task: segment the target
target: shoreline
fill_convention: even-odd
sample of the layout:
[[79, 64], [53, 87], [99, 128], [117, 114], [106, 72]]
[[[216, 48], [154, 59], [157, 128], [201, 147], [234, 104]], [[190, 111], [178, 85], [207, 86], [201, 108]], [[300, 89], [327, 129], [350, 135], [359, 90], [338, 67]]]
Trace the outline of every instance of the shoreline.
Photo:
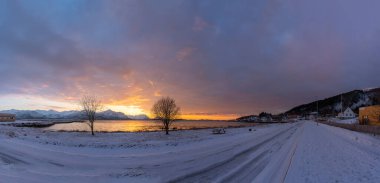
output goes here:
[[85, 122], [82, 120], [72, 120], [62, 121], [40, 121], [26, 120], [24, 121], [6, 122], [4, 122], [0, 123], [0, 125], [18, 127], [36, 128], [44, 128], [52, 126], [56, 124], [74, 123], [77, 122]]
[[256, 133], [257, 129], [266, 129], [275, 124], [270, 124], [266, 125], [262, 125], [240, 126], [228, 127], [227, 133], [220, 135], [213, 135], [211, 128], [205, 128], [187, 129], [170, 131], [170, 135], [165, 135], [164, 131], [151, 131], [129, 132], [96, 132], [94, 136], [90, 135], [90, 132], [86, 131], [78, 132], [80, 131], [62, 131], [61, 133], [57, 131], [44, 130], [43, 128], [17, 127], [6, 125], [0, 126], [0, 137], [7, 139], [21, 140], [18, 142], [23, 143], [28, 142], [38, 144], [42, 146], [48, 145], [51, 147], [63, 148], [70, 147], [77, 148], [88, 147], [92, 148], [119, 149], [129, 149], [133, 151], [140, 151], [160, 147], [158, 148], [175, 147], [181, 144], [186, 143], [197, 144], [197, 142], [210, 139], [226, 138], [232, 136], [243, 133]]
[[[229, 129], [244, 128], [260, 126], [265, 125], [266, 124], [251, 124], [253, 125], [243, 126], [245, 125], [237, 126], [218, 127], [197, 127], [186, 129], [181, 129], [169, 130], [169, 132], [189, 131], [194, 131], [210, 129], [221, 128]], [[96, 133], [108, 134], [111, 133], [147, 133], [164, 132], [164, 130], [144, 130], [140, 131], [93, 131]], [[61, 130], [45, 130], [48, 132], [73, 133], [89, 133], [92, 131], [78, 130], [69, 131]], [[270, 124], [274, 124], [272, 123], [267, 123]]]
[[[252, 122], [249, 123], [246, 123], [250, 125], [246, 125], [233, 126], [221, 127], [198, 127], [177, 129], [169, 130], [169, 132], [191, 131], [205, 130], [210, 129], [222, 128], [227, 129], [246, 128], [253, 127], [269, 125], [276, 124], [288, 124], [293, 122], [268, 122], [257, 122], [254, 123]], [[110, 134], [117, 133], [149, 133], [160, 132], [164, 132], [164, 129], [160, 130], [151, 130], [131, 131], [93, 131], [96, 133], [107, 134], [112, 133]], [[80, 130], [73, 130], [69, 131], [63, 130], [44, 130], [48, 132], [71, 133], [89, 133], [92, 131]]]
[[[45, 132], [60, 133], [64, 132], [69, 133], [87, 133], [91, 131], [87, 130], [61, 130], [43, 129], [48, 128], [56, 124], [82, 123], [84, 123], [84, 120], [64, 120], [46, 121], [42, 121], [26, 120], [24, 121], [8, 122], [4, 124], [0, 124], [0, 125], [9, 126], [20, 128], [33, 128], [40, 129]], [[201, 130], [221, 128], [230, 129], [239, 128], [243, 128], [261, 126], [273, 124], [281, 124], [292, 123], [290, 122], [251, 122], [233, 121], [235, 122], [229, 121], [222, 121], [224, 122], [235, 123], [233, 122], [241, 123], [245, 123], [238, 125], [234, 125], [207, 127], [188, 127], [190, 128], [172, 127], [170, 132], [185, 131], [190, 131]], [[161, 132], [165, 129], [150, 129], [152, 130], [146, 129], [138, 130], [134, 131], [130, 131], [116, 130], [117, 131], [96, 130], [93, 132], [103, 134], [112, 133], [110, 134], [117, 133], [138, 133], [157, 132]], [[176, 123], [187, 122], [191, 120], [189, 120], [185, 121], [179, 121]]]

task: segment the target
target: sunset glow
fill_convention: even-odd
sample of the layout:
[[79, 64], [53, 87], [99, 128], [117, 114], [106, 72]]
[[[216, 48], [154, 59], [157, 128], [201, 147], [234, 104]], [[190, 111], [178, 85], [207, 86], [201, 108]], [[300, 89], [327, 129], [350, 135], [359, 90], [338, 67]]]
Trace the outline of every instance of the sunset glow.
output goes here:
[[61, 183], [109, 183], [156, 183], [177, 182], [270, 183], [337, 182], [341, 183], [380, 182], [380, 0], [0, 0], [0, 183]]
[[241, 116], [237, 114], [183, 114], [182, 113], [181, 118], [185, 119], [194, 120], [233, 120]]
[[141, 106], [116, 106], [108, 105], [105, 107], [114, 111], [117, 111], [125, 113], [123, 114], [131, 115], [146, 114], [146, 112], [141, 108], [139, 107]]
[[[347, 3], [343, 12], [339, 3], [325, 0], [312, 2], [297, 1], [289, 2], [245, 1], [232, 5], [227, 2], [212, 3], [204, 1], [162, 1], [150, 2], [130, 0], [124, 1], [63, 1], [47, 3], [27, 1], [0, 1], [0, 53], [2, 60], [0, 64], [0, 77], [4, 79], [0, 92], [1, 110], [12, 109], [30, 109], [77, 110], [77, 101], [85, 94], [95, 95], [104, 101], [105, 108], [133, 115], [142, 113], [149, 115], [153, 103], [163, 96], [169, 96], [175, 99], [182, 110], [183, 118], [194, 119], [232, 119], [238, 116], [265, 112], [279, 113], [297, 105], [333, 95], [345, 91], [370, 87], [375, 87], [379, 84], [378, 71], [380, 64], [378, 60], [378, 49], [380, 24], [373, 18], [380, 16], [375, 5]], [[324, 6], [330, 7], [327, 11]]]

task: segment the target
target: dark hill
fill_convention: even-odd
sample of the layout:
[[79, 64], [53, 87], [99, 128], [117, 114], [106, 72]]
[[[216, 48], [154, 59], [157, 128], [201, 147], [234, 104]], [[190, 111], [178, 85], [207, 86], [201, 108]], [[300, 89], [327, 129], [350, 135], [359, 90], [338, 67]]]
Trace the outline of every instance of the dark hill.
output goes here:
[[[349, 107], [355, 112], [358, 113], [359, 108], [365, 106], [376, 105], [380, 105], [380, 88], [373, 88], [375, 89], [356, 90], [341, 94], [321, 100], [312, 102], [310, 103], [297, 106], [286, 112], [283, 114], [290, 115], [299, 115], [301, 116], [313, 112], [317, 112], [317, 102], [318, 104], [318, 110], [320, 115], [337, 115], [341, 110], [343, 103], [343, 110]], [[237, 119], [239, 121], [251, 121], [259, 116], [251, 115], [249, 116], [244, 116]]]
[[[326, 115], [330, 114], [335, 115], [341, 111], [341, 107], [343, 103], [343, 110], [349, 106], [354, 112], [358, 113], [360, 107], [372, 105], [376, 105], [380, 104], [380, 87], [375, 89], [363, 90], [356, 90], [349, 92], [340, 94], [323, 100], [315, 101], [311, 103], [305, 104], [295, 107], [284, 114], [292, 114], [301, 115], [309, 113], [317, 110], [317, 104], [318, 102], [319, 112], [322, 115]], [[341, 101], [342, 98], [342, 103]]]

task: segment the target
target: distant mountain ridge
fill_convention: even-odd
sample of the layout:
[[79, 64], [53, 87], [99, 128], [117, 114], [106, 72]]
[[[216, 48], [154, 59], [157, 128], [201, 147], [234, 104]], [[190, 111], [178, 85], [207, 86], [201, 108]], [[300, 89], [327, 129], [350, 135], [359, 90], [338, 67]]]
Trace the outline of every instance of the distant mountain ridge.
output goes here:
[[[53, 110], [19, 110], [11, 109], [13, 110], [8, 110], [0, 111], [0, 113], [6, 113], [15, 114], [17, 119], [86, 119], [86, 118], [83, 113], [84, 112], [72, 110], [73, 111], [63, 111], [61, 112]], [[128, 116], [123, 113], [110, 110], [106, 110], [106, 111], [99, 112], [97, 115], [97, 119], [102, 120], [119, 120], [140, 119], [150, 119], [145, 115], [144, 114], [132, 116]]]
[[[380, 88], [373, 88], [375, 89], [355, 90], [345, 93], [340, 94], [335, 96], [305, 104], [295, 107], [290, 110], [285, 112], [285, 114], [290, 114], [301, 115], [306, 114], [317, 111], [317, 104], [318, 106], [318, 110], [321, 115], [326, 115], [330, 114], [334, 115], [338, 114], [341, 110], [343, 104], [343, 110], [349, 107], [356, 113], [358, 113], [360, 107], [368, 106], [373, 105], [380, 105]], [[342, 98], [342, 103], [341, 101]]]
[[[298, 115], [300, 116], [312, 113], [317, 111], [317, 105], [318, 107], [318, 111], [320, 115], [337, 115], [341, 110], [343, 103], [343, 110], [349, 107], [356, 113], [358, 113], [360, 107], [368, 106], [373, 105], [380, 105], [380, 88], [370, 88], [372, 89], [355, 90], [348, 92], [336, 95], [325, 99], [312, 102], [307, 104], [303, 104], [295, 107], [279, 115]], [[238, 121], [252, 121], [259, 117], [256, 115], [248, 115], [250, 116], [245, 116], [235, 119]]]

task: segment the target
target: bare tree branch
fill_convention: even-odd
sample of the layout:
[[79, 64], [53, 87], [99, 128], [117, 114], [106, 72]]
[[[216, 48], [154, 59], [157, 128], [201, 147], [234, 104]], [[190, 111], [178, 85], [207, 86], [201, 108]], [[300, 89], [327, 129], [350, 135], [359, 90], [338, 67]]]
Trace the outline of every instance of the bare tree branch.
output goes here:
[[175, 100], [169, 97], [166, 97], [162, 98], [153, 105], [152, 109], [152, 113], [156, 119], [161, 120], [163, 127], [165, 129], [167, 136], [169, 133], [169, 129], [173, 122], [178, 119], [178, 118], [180, 114], [180, 108], [176, 105]]
[[97, 97], [93, 96], [85, 95], [87, 96], [83, 96], [83, 97], [80, 101], [80, 105], [84, 114], [85, 114], [88, 120], [87, 123], [91, 129], [91, 134], [94, 135], [94, 125], [96, 118], [96, 113], [100, 111], [100, 109], [101, 111], [103, 106], [101, 102]]

